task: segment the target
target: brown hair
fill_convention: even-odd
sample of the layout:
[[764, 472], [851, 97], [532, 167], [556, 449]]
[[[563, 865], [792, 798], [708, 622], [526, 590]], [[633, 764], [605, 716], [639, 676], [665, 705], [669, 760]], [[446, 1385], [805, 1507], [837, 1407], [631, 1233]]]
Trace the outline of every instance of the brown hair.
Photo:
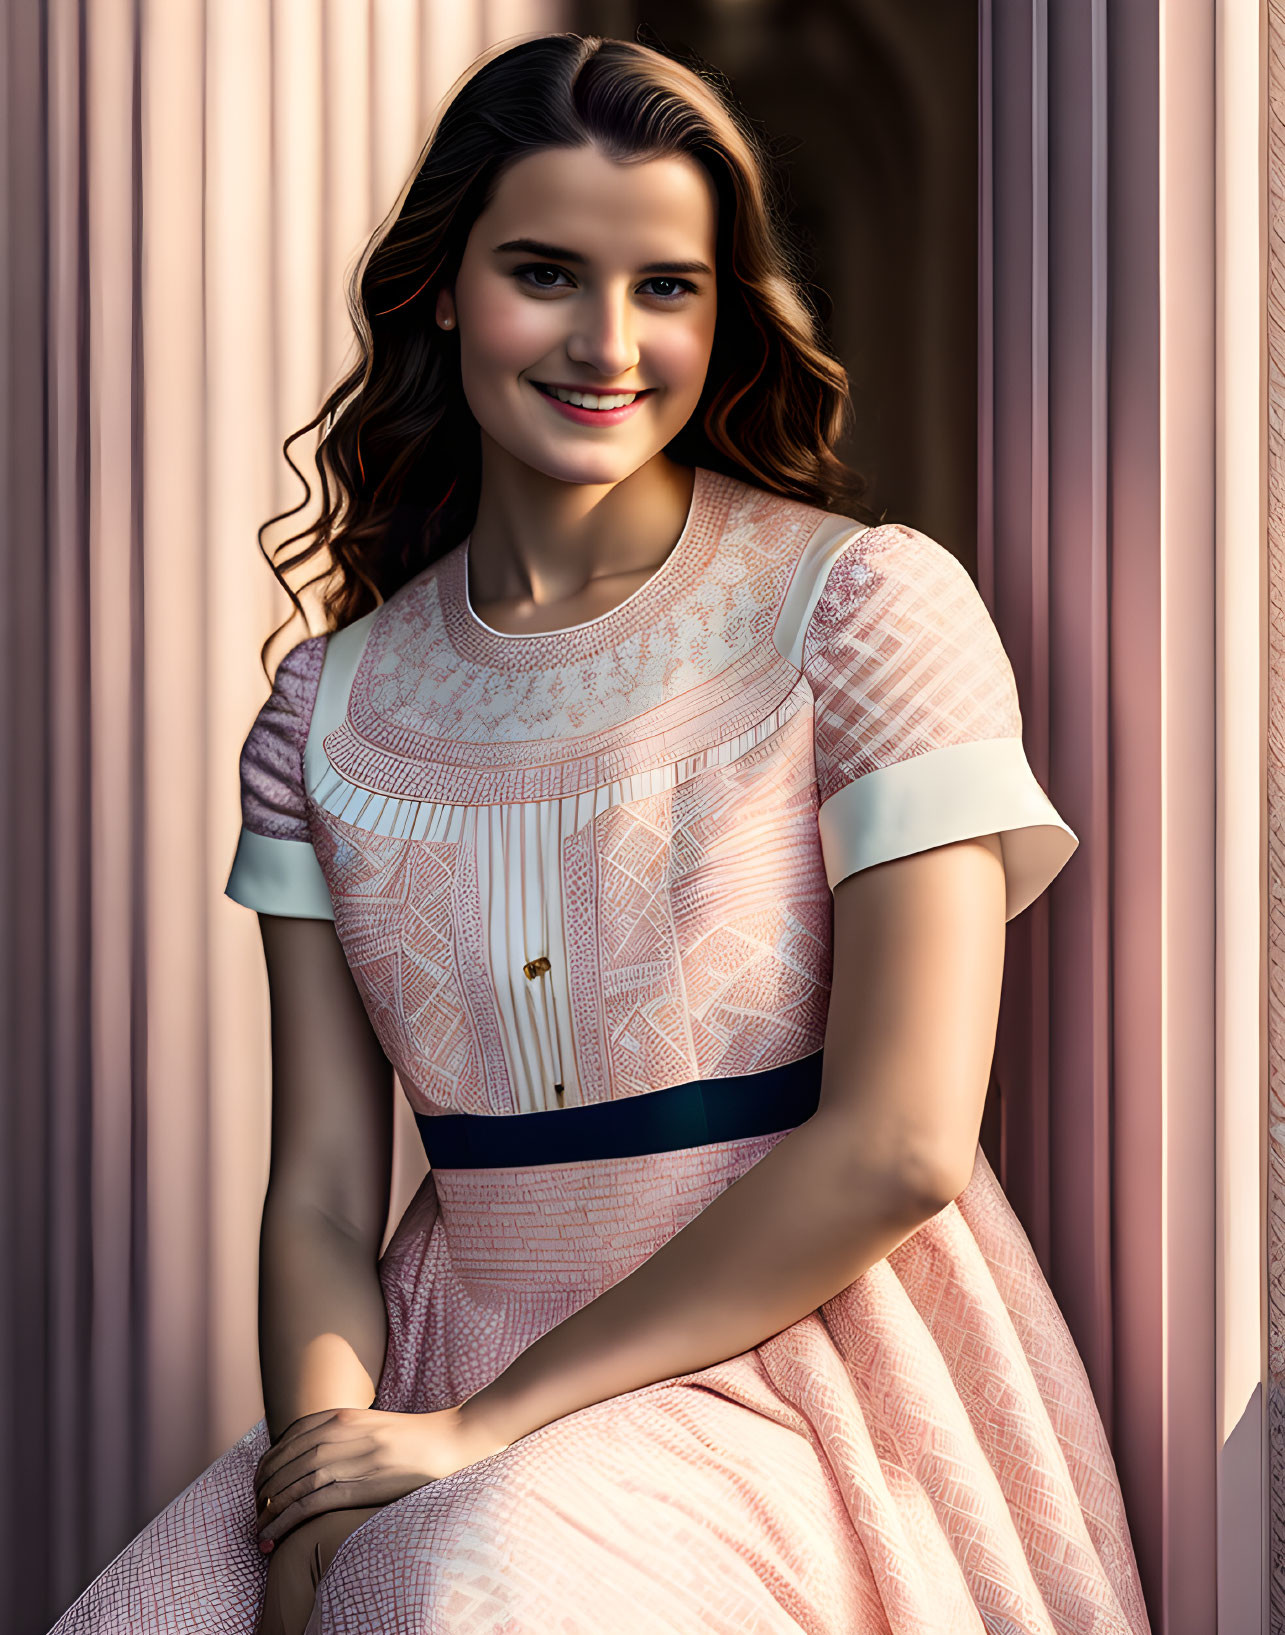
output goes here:
[[[689, 52], [694, 67], [636, 41], [555, 32], [481, 55], [452, 88], [401, 200], [375, 234], [350, 278], [346, 297], [359, 342], [359, 359], [309, 423], [286, 440], [282, 453], [312, 492], [288, 451], [293, 440], [326, 421], [315, 457], [324, 501], [320, 520], [278, 547], [312, 535], [312, 545], [273, 570], [301, 614], [304, 609], [283, 574], [328, 547], [331, 559], [323, 605], [329, 629], [339, 629], [373, 608], [467, 536], [476, 515], [481, 473], [479, 434], [460, 385], [456, 330], [443, 331], [434, 323], [436, 289], [453, 283], [470, 231], [506, 168], [532, 152], [594, 144], [617, 163], [683, 154], [704, 167], [717, 189], [719, 216], [716, 275], [719, 305], [706, 386], [692, 416], [664, 451], [680, 465], [707, 467], [776, 493], [870, 522], [879, 521], [864, 503], [867, 483], [832, 452], [852, 413], [847, 372], [821, 342], [819, 321], [796, 271], [795, 247], [764, 164], [766, 153], [720, 75]], [[296, 513], [307, 500], [261, 527]]]

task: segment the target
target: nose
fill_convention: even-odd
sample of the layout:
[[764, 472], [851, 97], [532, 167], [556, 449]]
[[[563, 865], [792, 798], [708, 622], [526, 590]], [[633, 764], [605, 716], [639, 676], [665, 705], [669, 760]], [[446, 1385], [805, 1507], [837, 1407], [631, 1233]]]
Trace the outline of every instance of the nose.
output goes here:
[[608, 292], [577, 306], [575, 330], [568, 340], [567, 353], [572, 362], [590, 367], [605, 377], [614, 378], [627, 374], [638, 364], [638, 351], [633, 330], [633, 320], [628, 291], [616, 296]]

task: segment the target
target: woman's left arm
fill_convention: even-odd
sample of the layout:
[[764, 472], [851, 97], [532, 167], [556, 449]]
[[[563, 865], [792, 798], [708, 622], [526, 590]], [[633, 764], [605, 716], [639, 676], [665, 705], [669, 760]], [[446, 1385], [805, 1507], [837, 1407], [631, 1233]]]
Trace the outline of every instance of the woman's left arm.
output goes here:
[[1005, 940], [1005, 877], [998, 836], [955, 842], [863, 869], [836, 885], [831, 995], [819, 1107], [637, 1268], [528, 1346], [498, 1377], [459, 1406], [462, 1421], [502, 1446], [580, 1408], [670, 1377], [710, 1366], [752, 1348], [810, 1313], [886, 1256], [965, 1188], [973, 1170], [998, 1018]]

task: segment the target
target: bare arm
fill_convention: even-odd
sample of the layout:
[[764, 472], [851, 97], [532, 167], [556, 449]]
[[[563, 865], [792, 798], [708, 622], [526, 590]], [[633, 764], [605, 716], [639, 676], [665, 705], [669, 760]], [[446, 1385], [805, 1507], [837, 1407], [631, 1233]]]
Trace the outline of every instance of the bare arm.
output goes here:
[[372, 1028], [331, 921], [259, 915], [271, 994], [272, 1106], [271, 1165], [260, 1239], [259, 1343], [264, 1402], [269, 1434], [274, 1443], [293, 1420], [323, 1409], [371, 1406], [387, 1348], [387, 1316], [376, 1265], [389, 1205], [392, 1127], [392, 1071]]
[[584, 1406], [740, 1354], [801, 1319], [885, 1257], [966, 1186], [973, 1169], [998, 1015], [1005, 934], [1005, 879], [998, 837], [988, 835], [862, 869], [835, 887], [834, 960], [819, 1109], [636, 1269], [527, 1347], [503, 1373], [462, 1405], [462, 1418], [508, 1442]]

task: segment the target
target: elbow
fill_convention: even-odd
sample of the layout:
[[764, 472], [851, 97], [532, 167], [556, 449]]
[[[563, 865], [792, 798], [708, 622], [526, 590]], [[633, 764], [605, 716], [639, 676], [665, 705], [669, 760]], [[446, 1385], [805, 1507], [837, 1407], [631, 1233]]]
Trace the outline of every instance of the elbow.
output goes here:
[[965, 1151], [962, 1137], [959, 1142], [933, 1141], [903, 1126], [873, 1128], [868, 1121], [818, 1112], [804, 1126], [817, 1148], [819, 1165], [832, 1177], [838, 1172], [841, 1195], [867, 1213], [872, 1205], [883, 1209], [889, 1216], [916, 1227], [937, 1214], [962, 1193], [971, 1182], [978, 1148], [975, 1138]]
[[847, 1172], [846, 1185], [868, 1199], [875, 1192], [885, 1199], [889, 1216], [916, 1226], [932, 1218], [962, 1193], [970, 1182], [975, 1159], [974, 1151], [966, 1170], [961, 1163], [948, 1160], [901, 1158], [873, 1164], [867, 1152]]
[[952, 1189], [949, 1183], [933, 1184], [926, 1178], [911, 1176], [897, 1176], [890, 1189], [892, 1204], [888, 1214], [894, 1219], [909, 1222], [913, 1227], [918, 1227], [934, 1217], [952, 1201], [962, 1187]]
[[907, 1163], [899, 1167], [897, 1174], [898, 1180], [911, 1204], [924, 1212], [924, 1219], [937, 1214], [960, 1195], [970, 1183], [976, 1159], [975, 1147], [966, 1164], [954, 1158]]

